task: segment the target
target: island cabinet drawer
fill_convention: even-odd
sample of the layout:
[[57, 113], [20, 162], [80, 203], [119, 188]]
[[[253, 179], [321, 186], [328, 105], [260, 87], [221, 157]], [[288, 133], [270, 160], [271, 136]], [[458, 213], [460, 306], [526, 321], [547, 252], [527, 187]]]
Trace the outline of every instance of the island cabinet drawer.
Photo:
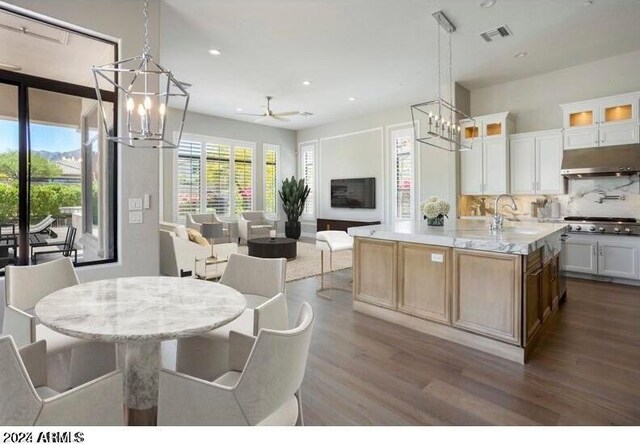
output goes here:
[[354, 296], [356, 300], [388, 308], [396, 308], [397, 274], [397, 242], [356, 237], [354, 247], [354, 268], [355, 272], [354, 279]]
[[452, 322], [453, 326], [510, 343], [521, 345], [521, 305], [522, 261], [521, 256], [516, 255], [459, 249], [453, 249], [453, 279]]
[[398, 247], [398, 310], [411, 315], [433, 321], [450, 324], [451, 248], [408, 243], [400, 243]]

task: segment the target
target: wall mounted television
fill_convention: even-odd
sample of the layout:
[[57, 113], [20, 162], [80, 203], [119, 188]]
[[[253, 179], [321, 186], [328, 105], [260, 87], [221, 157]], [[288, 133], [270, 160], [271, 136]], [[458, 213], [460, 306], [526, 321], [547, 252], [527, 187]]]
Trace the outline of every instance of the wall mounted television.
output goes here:
[[372, 209], [376, 209], [375, 176], [368, 178], [331, 179], [331, 207], [336, 208], [351, 208]]

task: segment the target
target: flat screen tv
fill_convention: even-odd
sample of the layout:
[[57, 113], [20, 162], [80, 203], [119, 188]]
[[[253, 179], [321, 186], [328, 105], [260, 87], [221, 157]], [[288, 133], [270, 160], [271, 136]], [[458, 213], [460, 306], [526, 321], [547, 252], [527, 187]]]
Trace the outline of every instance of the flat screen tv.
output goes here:
[[376, 201], [375, 192], [375, 177], [368, 178], [338, 179], [331, 179], [331, 207], [340, 208], [351, 208], [374, 209]]

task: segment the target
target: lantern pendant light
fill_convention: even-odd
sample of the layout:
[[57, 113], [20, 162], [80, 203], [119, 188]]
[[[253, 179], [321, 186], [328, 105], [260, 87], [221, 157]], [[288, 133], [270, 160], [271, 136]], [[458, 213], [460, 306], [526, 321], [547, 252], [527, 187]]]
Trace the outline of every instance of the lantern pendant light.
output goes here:
[[[415, 138], [417, 142], [452, 152], [471, 150], [473, 143], [473, 138], [476, 133], [474, 129], [476, 125], [474, 120], [458, 109], [452, 103], [454, 86], [452, 78], [452, 57], [451, 34], [457, 30], [441, 10], [432, 14], [438, 23], [437, 32], [438, 83], [437, 87], [438, 95], [436, 99], [410, 106], [411, 110]], [[440, 37], [441, 29], [448, 33], [449, 57], [449, 101], [445, 100], [442, 94], [440, 44]], [[463, 119], [467, 126], [473, 128], [462, 142], [462, 130], [460, 123]]]
[[[189, 100], [189, 94], [186, 89], [186, 84], [179, 82], [173, 75], [171, 71], [164, 68], [154, 61], [150, 53], [148, 30], [148, 0], [144, 0], [143, 14], [144, 18], [144, 47], [141, 55], [139, 56], [92, 68], [97, 96], [100, 106], [103, 123], [109, 140], [132, 147], [151, 148], [176, 148], [180, 142]], [[123, 134], [116, 136], [110, 130], [113, 125], [109, 117], [113, 111], [102, 100], [100, 86], [113, 85], [121, 100], [123, 97], [126, 108], [126, 115]], [[168, 118], [177, 123], [171, 128], [167, 128]], [[167, 129], [171, 130], [169, 135]]]

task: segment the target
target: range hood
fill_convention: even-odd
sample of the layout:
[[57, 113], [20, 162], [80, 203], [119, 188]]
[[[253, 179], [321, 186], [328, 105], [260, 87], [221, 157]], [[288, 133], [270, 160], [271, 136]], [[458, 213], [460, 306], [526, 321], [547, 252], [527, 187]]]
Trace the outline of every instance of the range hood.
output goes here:
[[628, 144], [615, 146], [565, 150], [563, 156], [561, 174], [567, 178], [574, 179], [598, 176], [610, 176], [633, 175], [640, 173], [640, 144]]

